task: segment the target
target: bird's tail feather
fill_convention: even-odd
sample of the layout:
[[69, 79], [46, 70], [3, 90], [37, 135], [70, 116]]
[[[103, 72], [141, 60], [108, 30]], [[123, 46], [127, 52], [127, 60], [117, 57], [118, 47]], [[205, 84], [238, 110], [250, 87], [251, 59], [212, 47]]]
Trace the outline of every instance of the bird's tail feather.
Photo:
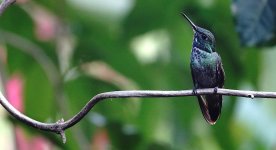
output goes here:
[[222, 96], [220, 95], [199, 95], [201, 96], [196, 96], [198, 97], [198, 101], [200, 106], [200, 108], [205, 119], [209, 124], [214, 125], [220, 116], [222, 104]]

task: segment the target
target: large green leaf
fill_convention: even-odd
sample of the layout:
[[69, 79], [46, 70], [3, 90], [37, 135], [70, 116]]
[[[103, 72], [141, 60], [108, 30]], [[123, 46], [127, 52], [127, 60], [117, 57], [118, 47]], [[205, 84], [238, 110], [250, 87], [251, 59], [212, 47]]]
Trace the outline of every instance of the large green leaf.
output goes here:
[[266, 43], [272, 39], [275, 35], [275, 24], [276, 14], [275, 7], [276, 9], [276, 4], [274, 0], [260, 0], [262, 1], [256, 0], [233, 0], [233, 4], [232, 5], [233, 11], [236, 21], [236, 28], [240, 36], [241, 43], [244, 45], [248, 46], [252, 46], [260, 44]]

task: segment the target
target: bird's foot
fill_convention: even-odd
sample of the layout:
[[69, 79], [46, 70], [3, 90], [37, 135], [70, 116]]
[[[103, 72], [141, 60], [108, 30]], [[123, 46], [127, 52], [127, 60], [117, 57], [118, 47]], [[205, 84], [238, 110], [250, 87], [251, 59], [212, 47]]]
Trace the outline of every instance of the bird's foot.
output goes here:
[[214, 90], [214, 94], [217, 94], [218, 88], [219, 87], [215, 87]]
[[194, 86], [192, 93], [194, 94], [192, 95], [197, 95], [197, 90]]

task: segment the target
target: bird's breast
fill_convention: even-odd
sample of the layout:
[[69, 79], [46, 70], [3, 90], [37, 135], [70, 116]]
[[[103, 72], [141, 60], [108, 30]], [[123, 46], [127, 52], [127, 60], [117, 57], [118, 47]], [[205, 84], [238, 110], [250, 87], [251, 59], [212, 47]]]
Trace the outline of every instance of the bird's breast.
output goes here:
[[191, 57], [191, 68], [193, 72], [194, 78], [195, 80], [201, 88], [217, 87], [217, 80], [216, 74], [217, 76], [216, 70], [217, 62], [217, 54], [209, 53], [202, 51], [193, 51]]

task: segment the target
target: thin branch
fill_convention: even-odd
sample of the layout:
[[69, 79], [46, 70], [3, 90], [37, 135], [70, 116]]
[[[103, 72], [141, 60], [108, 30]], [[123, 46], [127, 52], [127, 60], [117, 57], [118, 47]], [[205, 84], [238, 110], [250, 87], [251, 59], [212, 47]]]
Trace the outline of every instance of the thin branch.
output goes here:
[[0, 15], [4, 14], [3, 13], [6, 9], [8, 7], [17, 1], [15, 0], [3, 0], [1, 4], [0, 5]]
[[[4, 35], [3, 36], [3, 41], [11, 45], [28, 54], [34, 58], [42, 68], [45, 72], [48, 78], [54, 89], [56, 101], [60, 111], [61, 111], [64, 117], [68, 117], [68, 109], [69, 109], [67, 100], [63, 90], [63, 83], [62, 85], [63, 80], [58, 70], [51, 59], [45, 54], [43, 49], [34, 43], [25, 38], [18, 35], [17, 34], [2, 30], [0, 30], [0, 35]], [[85, 149], [85, 145], [88, 145], [86, 141], [84, 140], [83, 135], [82, 131], [78, 128], [74, 128], [72, 131], [75, 140], [79, 140], [83, 141], [77, 143], [83, 143], [79, 145], [82, 149]], [[65, 141], [65, 135], [61, 138]], [[1, 41], [2, 39], [2, 38], [0, 38]]]
[[[63, 116], [67, 117], [68, 115], [68, 109], [70, 109], [63, 90], [63, 83], [62, 85], [63, 80], [58, 70], [51, 59], [45, 54], [43, 49], [34, 43], [25, 38], [18, 35], [17, 34], [2, 30], [0, 30], [0, 35], [3, 35], [3, 41], [11, 45], [28, 54], [34, 58], [40, 65], [46, 74], [48, 78], [54, 89], [57, 105]], [[78, 128], [74, 128], [72, 131], [75, 140], [80, 140], [82, 144], [78, 145], [83, 149], [87, 149], [84, 145], [88, 145], [84, 138], [80, 138], [84, 136], [83, 135], [82, 131]], [[62, 138], [64, 142], [66, 138]], [[0, 40], [2, 40], [1, 37]]]
[[180, 97], [200, 95], [217, 94], [231, 96], [235, 96], [252, 98], [276, 98], [276, 92], [252, 91], [241, 90], [223, 89], [219, 89], [215, 92], [216, 91], [212, 88], [207, 89], [198, 89], [195, 95], [192, 90], [170, 91], [145, 90], [123, 91], [116, 91], [101, 93], [93, 97], [82, 109], [82, 110], [70, 119], [66, 121], [62, 119], [54, 123], [46, 123], [40, 122], [28, 117], [21, 113], [12, 106], [3, 95], [0, 91], [0, 103], [12, 116], [26, 124], [35, 128], [42, 130], [53, 132], [61, 135], [64, 142], [66, 140], [64, 132], [67, 129], [73, 126], [81, 120], [97, 103], [103, 100], [113, 98], [119, 98], [142, 97]]

